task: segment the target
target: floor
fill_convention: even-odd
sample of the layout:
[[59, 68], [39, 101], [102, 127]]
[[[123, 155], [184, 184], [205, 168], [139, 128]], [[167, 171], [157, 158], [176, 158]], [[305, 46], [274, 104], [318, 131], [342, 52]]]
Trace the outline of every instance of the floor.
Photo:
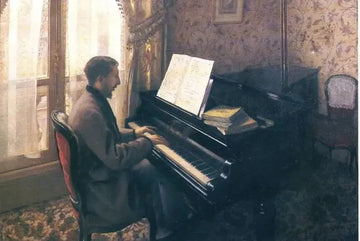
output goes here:
[[[278, 189], [263, 202], [265, 210], [263, 215], [258, 204], [251, 195], [246, 196], [217, 213], [206, 218], [195, 219], [181, 230], [175, 240], [184, 241], [239, 241], [244, 240], [248, 241], [257, 240], [296, 241], [353, 241], [358, 240], [358, 182], [356, 174], [350, 175], [346, 162], [319, 157], [314, 161], [299, 163], [287, 171], [282, 178]], [[66, 196], [56, 199], [0, 214], [0, 241], [21, 240], [45, 240], [49, 241], [60, 240], [77, 240], [77, 224], [72, 212], [70, 203]], [[145, 219], [126, 228], [122, 232], [103, 235], [95, 235], [93, 240], [132, 240], [143, 241], [148, 240], [148, 224]]]

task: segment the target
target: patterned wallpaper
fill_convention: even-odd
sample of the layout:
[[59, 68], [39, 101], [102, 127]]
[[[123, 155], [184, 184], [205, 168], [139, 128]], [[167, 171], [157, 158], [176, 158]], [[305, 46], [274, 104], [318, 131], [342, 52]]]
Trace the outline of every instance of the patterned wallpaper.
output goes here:
[[[212, 1], [198, 1], [176, 0], [170, 20], [170, 36], [169, 47], [173, 53], [181, 53], [215, 60], [214, 73], [221, 73], [241, 70], [252, 65], [260, 65], [258, 66], [280, 64], [281, 56], [280, 13], [280, 0], [244, 0], [243, 18], [241, 23], [233, 24], [212, 24]], [[319, 68], [319, 88], [320, 112], [325, 112], [323, 85], [327, 78], [333, 74], [345, 73], [357, 77], [357, 0], [288, 0], [288, 59], [290, 64]]]

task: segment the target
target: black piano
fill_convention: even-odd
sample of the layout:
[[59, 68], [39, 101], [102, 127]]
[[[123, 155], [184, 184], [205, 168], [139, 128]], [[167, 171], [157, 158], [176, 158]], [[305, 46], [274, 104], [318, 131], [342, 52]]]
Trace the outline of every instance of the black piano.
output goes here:
[[156, 126], [159, 134], [165, 137], [171, 145], [161, 148], [154, 148], [150, 160], [175, 180], [191, 195], [213, 206], [219, 207], [240, 197], [243, 192], [261, 186], [271, 185], [273, 177], [279, 175], [282, 170], [299, 159], [299, 153], [303, 153], [303, 134], [306, 129], [305, 121], [306, 115], [317, 107], [317, 69], [294, 67], [289, 69], [288, 85], [285, 91], [281, 82], [281, 73], [279, 67], [271, 67], [246, 69], [241, 72], [218, 75], [212, 75], [213, 83], [208, 101], [206, 105], [206, 110], [218, 105], [242, 106], [248, 114], [258, 122], [259, 128], [239, 134], [231, 135], [223, 135], [214, 127], [207, 125], [198, 117], [164, 101], [156, 96], [156, 91], [141, 92], [141, 99], [142, 103], [135, 116], [128, 121], [128, 125], [132, 127], [146, 125]]

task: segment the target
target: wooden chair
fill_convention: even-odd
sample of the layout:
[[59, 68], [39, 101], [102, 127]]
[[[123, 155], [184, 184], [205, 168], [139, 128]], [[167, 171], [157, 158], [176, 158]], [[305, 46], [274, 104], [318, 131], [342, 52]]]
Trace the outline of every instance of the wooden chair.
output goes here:
[[113, 232], [121, 230], [126, 227], [118, 225], [106, 223], [100, 218], [86, 212], [84, 205], [84, 201], [77, 178], [77, 163], [79, 159], [79, 149], [78, 138], [71, 128], [67, 123], [67, 115], [60, 111], [55, 110], [51, 112], [51, 119], [54, 131], [59, 160], [64, 177], [65, 182], [73, 208], [76, 217], [79, 225], [79, 241], [90, 241], [92, 233], [104, 233]]
[[343, 149], [348, 150], [350, 154], [349, 168], [350, 174], [352, 171], [352, 167], [354, 160], [357, 168], [357, 90], [357, 80], [349, 75], [342, 74], [340, 75], [333, 75], [325, 82], [325, 94], [328, 112], [327, 116], [319, 116], [315, 119], [313, 131], [313, 149], [316, 142], [318, 142], [326, 146], [329, 150], [329, 156], [332, 157], [332, 151], [335, 149]]

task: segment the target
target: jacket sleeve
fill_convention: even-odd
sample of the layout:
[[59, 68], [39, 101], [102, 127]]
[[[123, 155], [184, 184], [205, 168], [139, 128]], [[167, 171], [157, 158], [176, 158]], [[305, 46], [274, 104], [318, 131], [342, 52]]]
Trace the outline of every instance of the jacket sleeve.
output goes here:
[[123, 128], [119, 128], [119, 130], [121, 134], [122, 142], [127, 142], [135, 140], [136, 138], [135, 130], [133, 129]]
[[87, 146], [110, 170], [119, 170], [128, 168], [138, 163], [150, 153], [152, 146], [152, 144], [150, 140], [146, 138], [138, 138], [128, 142], [115, 143], [114, 135], [107, 126], [103, 116], [98, 112], [94, 111], [83, 116], [83, 120], [81, 125], [78, 129], [83, 140]]

